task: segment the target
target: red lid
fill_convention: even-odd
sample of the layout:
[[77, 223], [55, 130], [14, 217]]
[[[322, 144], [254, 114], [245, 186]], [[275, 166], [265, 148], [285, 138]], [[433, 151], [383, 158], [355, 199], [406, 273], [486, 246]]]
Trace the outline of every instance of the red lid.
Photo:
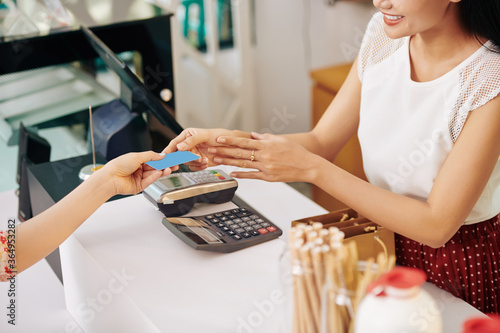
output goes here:
[[426, 281], [427, 277], [424, 271], [414, 268], [398, 266], [383, 274], [378, 280], [371, 284], [367, 291], [371, 292], [373, 290], [377, 295], [381, 295], [386, 287], [391, 287], [401, 289], [407, 289], [420, 286]]
[[500, 332], [500, 316], [496, 315], [490, 315], [490, 317], [479, 317], [471, 318], [465, 321], [463, 325], [463, 329], [462, 333], [496, 333]]

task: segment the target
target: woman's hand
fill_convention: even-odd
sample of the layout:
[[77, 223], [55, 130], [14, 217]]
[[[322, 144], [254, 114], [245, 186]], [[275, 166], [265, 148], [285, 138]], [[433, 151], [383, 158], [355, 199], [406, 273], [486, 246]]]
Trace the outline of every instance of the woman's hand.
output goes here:
[[170, 174], [172, 170], [169, 168], [162, 170], [157, 170], [143, 163], [155, 160], [161, 160], [165, 155], [150, 151], [137, 153], [129, 153], [118, 157], [112, 160], [96, 173], [104, 177], [104, 181], [111, 181], [112, 185], [111, 190], [114, 191], [113, 195], [118, 194], [136, 194], [142, 191], [159, 178]]
[[[66, 239], [92, 214], [105, 202], [115, 194], [135, 194], [143, 190], [162, 176], [166, 176], [171, 173], [171, 169], [156, 170], [149, 166], [144, 164], [149, 161], [162, 159], [164, 155], [149, 151], [138, 153], [131, 153], [120, 156], [110, 161], [61, 200], [51, 207], [31, 219], [29, 223], [24, 223], [16, 227], [16, 235], [19, 234], [19, 242], [16, 238], [17, 273], [22, 271], [48, 255]], [[50, 237], [39, 237], [47, 231], [51, 230]]]
[[202, 157], [198, 160], [187, 163], [192, 171], [196, 171], [205, 169], [209, 166], [219, 165], [213, 161], [214, 155], [209, 152], [209, 147], [221, 146], [222, 144], [217, 142], [217, 138], [220, 136], [233, 136], [250, 138], [250, 134], [245, 132], [222, 129], [210, 129], [188, 128], [171, 141], [167, 147], [163, 151], [163, 153], [171, 153], [177, 151], [189, 151]]
[[208, 148], [209, 153], [216, 155], [214, 158], [215, 163], [235, 166], [245, 168], [257, 169], [259, 171], [250, 171], [232, 172], [231, 176], [237, 178], [244, 178], [259, 179], [268, 181], [293, 182], [301, 181], [306, 182], [311, 182], [314, 178], [315, 167], [317, 159], [322, 159], [321, 157], [310, 152], [298, 143], [280, 136], [252, 133], [251, 139], [245, 138], [221, 136], [216, 140], [222, 146]]

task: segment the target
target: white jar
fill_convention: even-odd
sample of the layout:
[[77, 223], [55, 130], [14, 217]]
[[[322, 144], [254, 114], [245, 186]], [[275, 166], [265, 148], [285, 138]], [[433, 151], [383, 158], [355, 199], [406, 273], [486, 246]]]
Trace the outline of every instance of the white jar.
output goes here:
[[442, 333], [442, 320], [440, 310], [434, 300], [421, 286], [426, 280], [426, 275], [422, 270], [405, 267], [395, 267], [395, 268], [381, 276], [369, 289], [356, 312], [354, 333]]

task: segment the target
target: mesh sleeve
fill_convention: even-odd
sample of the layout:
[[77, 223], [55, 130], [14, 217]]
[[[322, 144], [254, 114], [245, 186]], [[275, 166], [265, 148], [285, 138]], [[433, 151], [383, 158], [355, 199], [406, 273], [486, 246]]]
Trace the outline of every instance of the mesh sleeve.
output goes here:
[[360, 81], [363, 82], [363, 75], [368, 68], [386, 59], [390, 56], [399, 48], [404, 44], [404, 39], [390, 39], [385, 33], [383, 26], [383, 15], [379, 12], [374, 14], [367, 27], [360, 49], [358, 60], [358, 73]]
[[[455, 142], [459, 135], [470, 111], [472, 111], [482, 106], [500, 94], [500, 54], [492, 51], [486, 51], [472, 61], [460, 71], [459, 95], [452, 111], [449, 123], [449, 128], [452, 139]], [[484, 47], [489, 47], [487, 43]]]

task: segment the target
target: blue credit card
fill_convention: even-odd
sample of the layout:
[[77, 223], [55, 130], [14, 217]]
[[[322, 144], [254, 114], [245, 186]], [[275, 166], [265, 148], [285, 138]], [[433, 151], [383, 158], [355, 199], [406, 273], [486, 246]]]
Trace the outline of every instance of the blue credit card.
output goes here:
[[161, 170], [184, 163], [199, 159], [199, 156], [188, 151], [177, 151], [166, 155], [160, 160], [146, 162], [146, 164], [158, 170]]

